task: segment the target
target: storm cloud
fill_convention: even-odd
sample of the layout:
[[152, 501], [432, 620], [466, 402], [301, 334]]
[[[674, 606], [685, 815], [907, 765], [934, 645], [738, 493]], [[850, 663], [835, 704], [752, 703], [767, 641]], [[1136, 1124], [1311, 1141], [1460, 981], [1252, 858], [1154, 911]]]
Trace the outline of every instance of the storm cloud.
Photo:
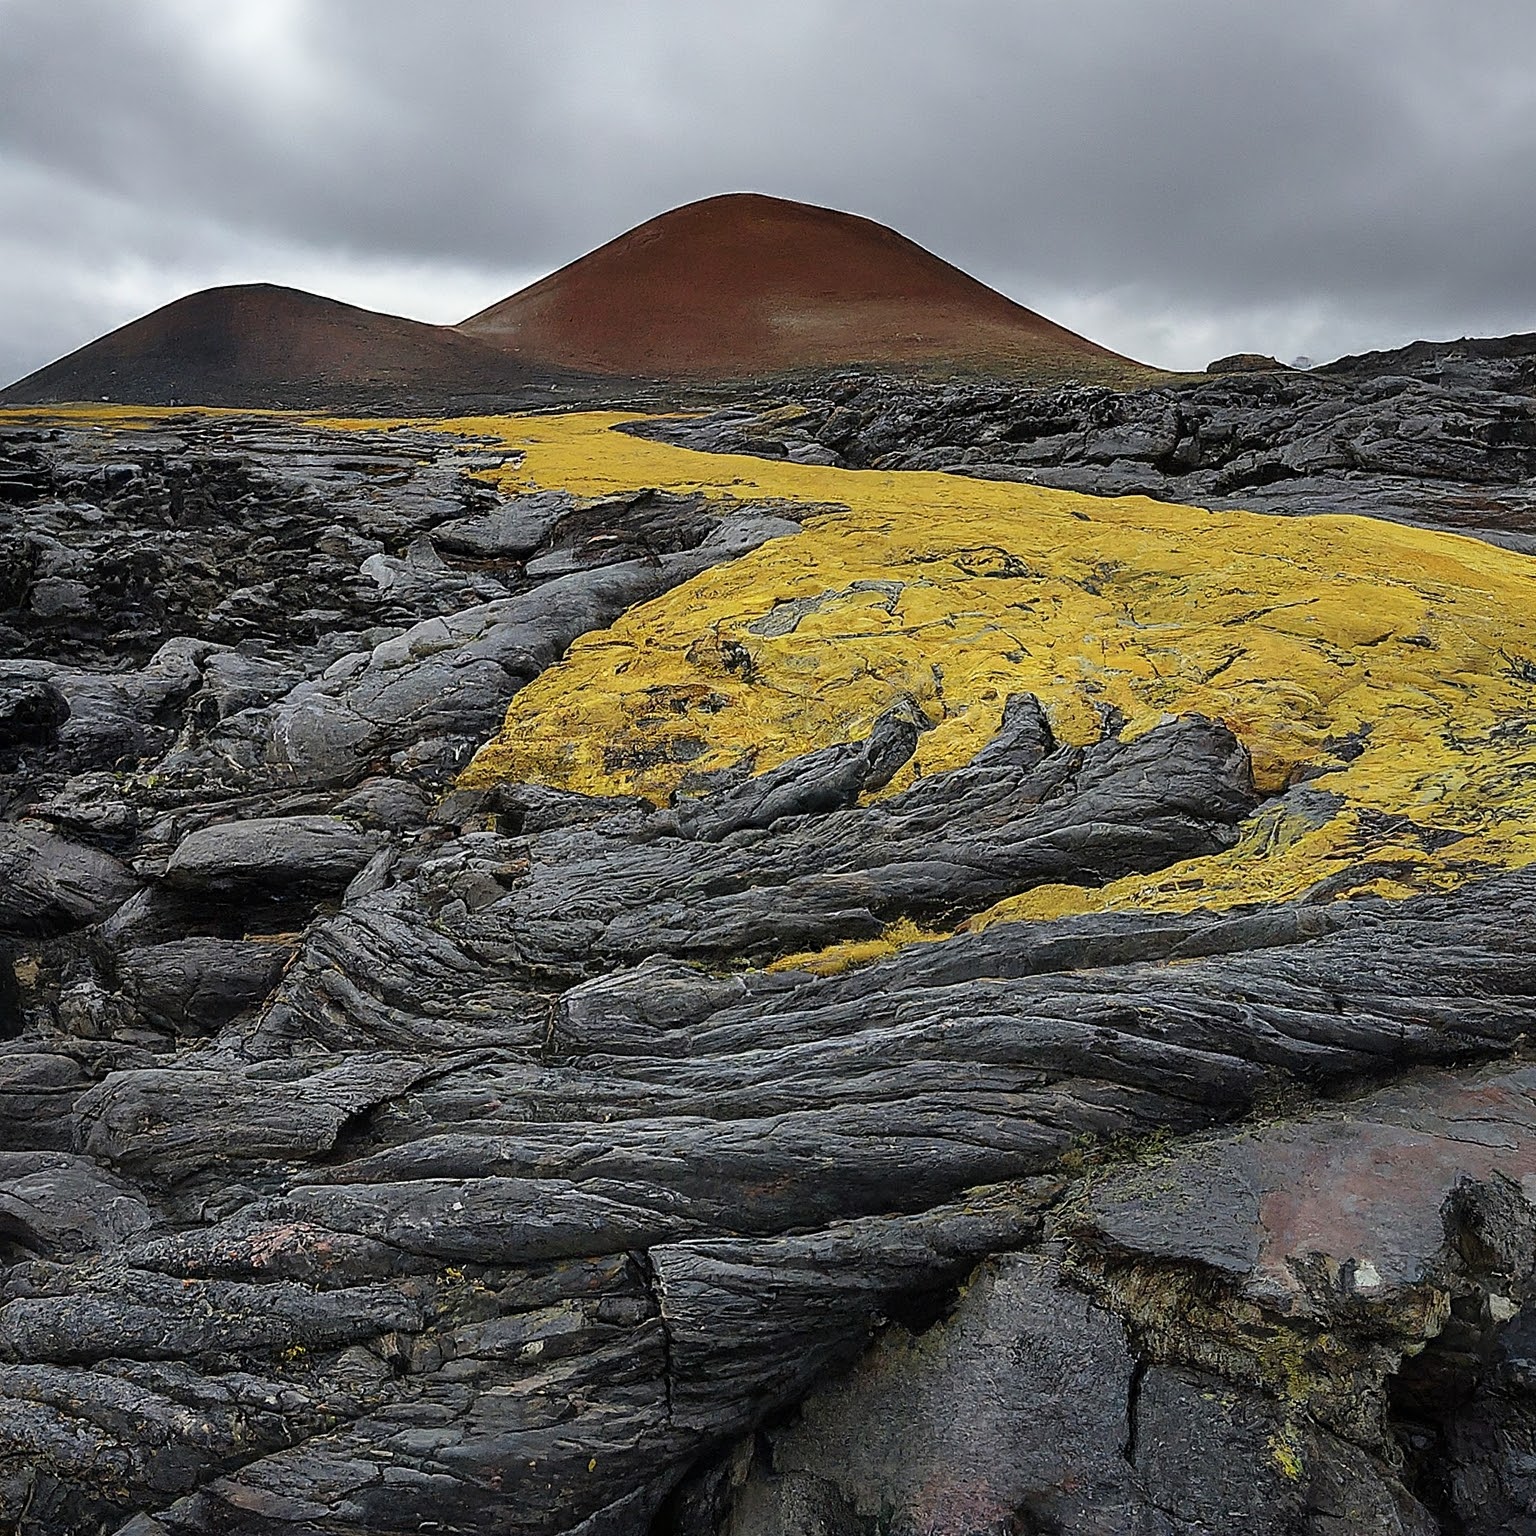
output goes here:
[[443, 0], [433, 7], [382, 0], [0, 0], [0, 377], [10, 379], [175, 296], [216, 282], [274, 280], [427, 320], [454, 321], [666, 207], [721, 191], [754, 190], [845, 208], [886, 222], [1026, 304], [1146, 361], [1189, 368], [1232, 349], [1322, 357], [1424, 337], [1536, 329], [1536, 69], [1536, 10], [1525, 0], [1288, 0], [1283, 6], [1192, 0], [778, 0], [771, 8], [695, 0]]

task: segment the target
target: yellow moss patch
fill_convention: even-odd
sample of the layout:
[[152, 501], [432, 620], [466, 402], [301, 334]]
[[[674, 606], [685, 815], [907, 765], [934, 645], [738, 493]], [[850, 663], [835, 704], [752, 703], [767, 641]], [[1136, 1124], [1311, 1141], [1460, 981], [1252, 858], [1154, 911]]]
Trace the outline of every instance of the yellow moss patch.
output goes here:
[[[726, 499], [773, 499], [847, 507], [630, 613], [526, 688], [464, 777], [470, 786], [523, 778], [593, 793], [671, 794], [686, 773], [751, 760], [759, 772], [818, 745], [860, 737], [892, 702], [912, 699], [936, 725], [886, 792], [968, 760], [993, 732], [1009, 692], [1037, 693], [1063, 741], [1095, 740], [1106, 708], [1121, 711], [1136, 735], [1166, 715], [1198, 711], [1226, 721], [1246, 743], [1266, 792], [1305, 777], [1341, 803], [1332, 813], [1265, 806], [1230, 852], [1096, 889], [1042, 886], [975, 916], [969, 925], [1121, 907], [1183, 910], [1286, 899], [1329, 879], [1332, 894], [1404, 895], [1536, 860], [1536, 565], [1475, 541], [1346, 516], [1293, 519], [1174, 506], [1137, 498], [1111, 500], [936, 474], [858, 472], [693, 452], [611, 431], [629, 414], [586, 414], [409, 422], [505, 446], [518, 460], [481, 474], [509, 493], [551, 487], [594, 498], [650, 486]], [[193, 410], [87, 406], [5, 412], [5, 418], [51, 416], [128, 428]], [[893, 928], [880, 939], [796, 961], [839, 968], [911, 940]], [[264, 412], [351, 431], [386, 431], [408, 423]]]
[[943, 932], [923, 929], [909, 919], [900, 919], [886, 927], [876, 939], [844, 941], [817, 951], [797, 952], [770, 963], [765, 969], [772, 971], [803, 970], [822, 976], [829, 976], [888, 956], [907, 945], [918, 942], [934, 942], [950, 936]]
[[487, 474], [509, 491], [558, 486], [585, 496], [650, 485], [722, 496], [842, 504], [848, 508], [689, 583], [586, 639], [514, 700], [501, 733], [473, 761], [466, 785], [524, 778], [596, 794], [671, 794], [685, 774], [751, 759], [760, 772], [812, 747], [861, 736], [891, 703], [908, 697], [936, 724], [889, 790], [968, 760], [993, 732], [1009, 692], [1037, 693], [1061, 739], [1082, 744], [1098, 737], [1105, 708], [1122, 711], [1134, 736], [1169, 714], [1200, 712], [1226, 721], [1247, 745], [1266, 792], [1307, 777], [1345, 803], [1318, 826], [1265, 809], [1232, 852], [1097, 890], [1045, 887], [995, 908], [977, 922], [1133, 905], [1177, 909], [1282, 899], [1338, 875], [1338, 892], [1407, 893], [1536, 859], [1536, 566], [1476, 541], [1351, 517], [1286, 518], [1183, 507], [1137, 498], [1111, 500], [936, 474], [859, 472], [693, 453], [608, 430], [624, 416], [463, 420], [445, 425], [520, 449], [521, 463]]
[[1304, 1469], [1304, 1464], [1293, 1435], [1288, 1433], [1269, 1437], [1268, 1444], [1271, 1460], [1278, 1471], [1289, 1481], [1296, 1482], [1301, 1479]]

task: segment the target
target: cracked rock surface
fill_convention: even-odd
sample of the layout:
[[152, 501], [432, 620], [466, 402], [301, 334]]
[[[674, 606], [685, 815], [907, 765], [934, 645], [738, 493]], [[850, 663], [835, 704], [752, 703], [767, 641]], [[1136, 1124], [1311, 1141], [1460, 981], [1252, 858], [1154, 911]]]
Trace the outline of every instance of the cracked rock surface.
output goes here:
[[[0, 1520], [24, 1536], [393, 1536], [410, 1532], [714, 1536], [1036, 1533], [1479, 1533], [1536, 1529], [1536, 1079], [1524, 1055], [1536, 1013], [1536, 868], [1409, 899], [1306, 900], [1182, 914], [1118, 911], [965, 930], [960, 920], [1002, 897], [1067, 879], [1090, 886], [1223, 851], [1260, 802], [1246, 751], [1223, 723], [1182, 714], [1134, 737], [1061, 745], [1034, 696], [1016, 692], [972, 761], [884, 794], [928, 722], [895, 706], [862, 738], [802, 753], [758, 776], [718, 775], [668, 805], [519, 784], [456, 790], [456, 775], [522, 685], [624, 610], [793, 527], [783, 505], [726, 507], [661, 487], [585, 502], [555, 490], [505, 500], [474, 476], [508, 450], [415, 426], [366, 436], [276, 419], [190, 418], [131, 431], [13, 422], [0, 435], [7, 503], [0, 545]], [[931, 936], [834, 975], [780, 962], [906, 924]]]

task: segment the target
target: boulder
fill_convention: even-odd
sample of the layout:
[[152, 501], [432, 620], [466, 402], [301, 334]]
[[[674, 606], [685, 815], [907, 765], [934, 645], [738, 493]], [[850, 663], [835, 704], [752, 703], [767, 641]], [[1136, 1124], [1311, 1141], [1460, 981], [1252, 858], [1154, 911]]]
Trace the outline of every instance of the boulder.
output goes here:
[[46, 937], [78, 928], [106, 917], [138, 888], [138, 881], [122, 863], [100, 850], [71, 841], [32, 823], [0, 823], [0, 934]]
[[1235, 353], [1217, 359], [1207, 364], [1205, 372], [1210, 375], [1256, 373], [1277, 371], [1289, 367], [1270, 355], [1254, 353]]
[[120, 984], [151, 1023], [162, 1025], [178, 1035], [196, 1036], [214, 1033], [237, 1015], [261, 1002], [275, 986], [294, 950], [286, 944], [193, 937], [173, 942], [130, 949], [117, 957], [116, 966]]
[[244, 893], [263, 892], [282, 895], [337, 894], [361, 871], [382, 844], [382, 835], [359, 830], [352, 822], [334, 816], [294, 816], [216, 823], [193, 832], [178, 845], [167, 863], [164, 879], [171, 888], [228, 899]]

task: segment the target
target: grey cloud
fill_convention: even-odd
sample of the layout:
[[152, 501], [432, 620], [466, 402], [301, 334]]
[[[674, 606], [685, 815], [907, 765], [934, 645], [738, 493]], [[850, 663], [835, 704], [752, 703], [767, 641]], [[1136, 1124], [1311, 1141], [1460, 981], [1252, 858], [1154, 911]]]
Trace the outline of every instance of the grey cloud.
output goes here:
[[[268, 0], [228, 8], [191, 0], [0, 0], [0, 173], [0, 227], [30, 232], [7, 243], [0, 292], [0, 362], [21, 370], [78, 341], [66, 296], [49, 331], [46, 267], [60, 248], [84, 274], [94, 251], [166, 266], [195, 285], [242, 247], [347, 283], [361, 267], [429, 276], [436, 265], [515, 278], [554, 266], [670, 205], [723, 190], [750, 188], [852, 209], [891, 224], [1023, 301], [1087, 317], [1110, 345], [1167, 348], [1151, 360], [1195, 366], [1207, 345], [1273, 350], [1299, 336], [1318, 354], [1462, 330], [1536, 328], [1536, 201], [1526, 192], [1536, 139], [1536, 12], [1523, 0], [1447, 8], [1432, 0], [1290, 0], [1279, 6], [1216, 0], [783, 0], [771, 7], [721, 6], [717, 0], [566, 0], [558, 6], [514, 0]], [[44, 315], [15, 314], [17, 292], [36, 294]]]

